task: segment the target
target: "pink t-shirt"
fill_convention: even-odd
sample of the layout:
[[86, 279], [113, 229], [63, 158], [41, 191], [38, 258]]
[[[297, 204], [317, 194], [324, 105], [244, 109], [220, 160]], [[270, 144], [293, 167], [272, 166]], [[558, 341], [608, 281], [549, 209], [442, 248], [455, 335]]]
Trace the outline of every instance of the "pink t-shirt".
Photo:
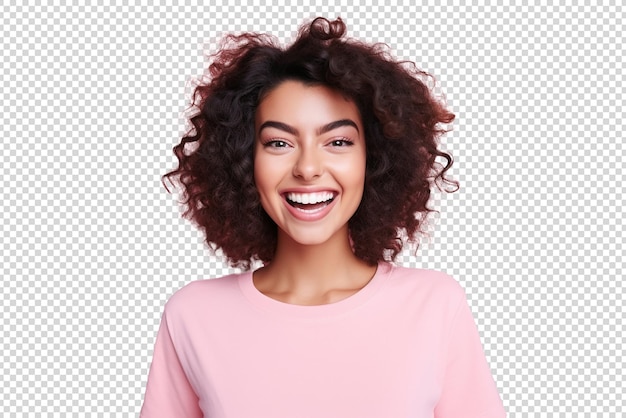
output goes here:
[[174, 294], [166, 304], [156, 342], [141, 417], [280, 418], [351, 418], [502, 417], [506, 415], [483, 352], [478, 333], [463, 290], [454, 279], [440, 272], [397, 267], [381, 262], [373, 279], [357, 293], [336, 303], [316, 306], [300, 306], [283, 303], [265, 296], [254, 287], [251, 272], [191, 283]]

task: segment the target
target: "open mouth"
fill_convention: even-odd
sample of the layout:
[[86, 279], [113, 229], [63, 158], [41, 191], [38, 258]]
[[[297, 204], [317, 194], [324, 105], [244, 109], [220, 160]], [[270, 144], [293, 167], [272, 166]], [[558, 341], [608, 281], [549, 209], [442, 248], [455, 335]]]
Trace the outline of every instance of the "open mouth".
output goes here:
[[336, 193], [326, 191], [325, 192], [307, 193], [285, 193], [285, 199], [289, 205], [299, 210], [309, 212], [315, 212], [320, 210], [329, 205], [335, 199]]

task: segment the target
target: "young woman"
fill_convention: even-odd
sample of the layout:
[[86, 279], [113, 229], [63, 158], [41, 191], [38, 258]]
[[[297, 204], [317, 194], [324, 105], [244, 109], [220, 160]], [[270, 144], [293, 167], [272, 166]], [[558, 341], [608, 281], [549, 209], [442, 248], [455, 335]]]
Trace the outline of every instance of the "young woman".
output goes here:
[[[319, 18], [302, 28], [296, 41], [287, 48], [278, 48], [270, 37], [257, 34], [233, 35], [209, 65], [210, 79], [197, 87], [193, 98], [199, 112], [191, 118], [194, 129], [174, 148], [180, 165], [165, 177], [179, 181], [185, 191], [186, 215], [203, 229], [211, 248], [221, 248], [231, 264], [245, 268], [245, 273], [191, 283], [172, 296], [166, 305], [154, 351], [141, 417], [344, 417], [501, 417], [506, 415], [487, 364], [465, 294], [456, 281], [443, 273], [391, 265], [406, 239], [415, 239], [428, 212], [431, 187], [457, 186], [445, 176], [452, 163], [451, 156], [438, 149], [438, 139], [454, 116], [435, 98], [423, 79], [428, 76], [410, 64], [396, 62], [378, 45], [367, 45], [344, 37], [344, 22]], [[250, 271], [254, 261], [262, 262], [263, 267]]]

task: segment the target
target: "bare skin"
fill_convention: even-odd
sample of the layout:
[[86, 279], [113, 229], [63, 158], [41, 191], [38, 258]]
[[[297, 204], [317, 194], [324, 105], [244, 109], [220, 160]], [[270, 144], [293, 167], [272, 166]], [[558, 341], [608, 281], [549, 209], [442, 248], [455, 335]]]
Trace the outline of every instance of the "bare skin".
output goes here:
[[349, 297], [367, 285], [376, 272], [377, 266], [372, 266], [357, 258], [351, 250], [347, 230], [339, 236], [339, 234], [323, 244], [315, 246], [301, 245], [285, 236], [280, 236], [276, 256], [274, 262], [255, 271], [253, 275], [254, 284], [259, 291], [267, 296], [282, 302], [297, 305], [322, 305], [336, 302]]
[[[267, 296], [286, 303], [300, 305], [321, 305], [337, 302], [350, 296], [362, 289], [374, 276], [377, 266], [368, 264], [355, 256], [350, 245], [348, 222], [359, 206], [364, 186], [366, 156], [364, 131], [357, 106], [338, 93], [321, 86], [308, 86], [296, 81], [286, 81], [271, 91], [259, 105], [256, 115], [255, 181], [265, 210], [278, 226], [278, 240], [276, 252], [272, 262], [253, 273], [254, 287]], [[315, 196], [320, 193], [333, 194], [332, 202], [319, 209], [288, 203], [291, 193]], [[302, 211], [293, 206], [307, 209]]]

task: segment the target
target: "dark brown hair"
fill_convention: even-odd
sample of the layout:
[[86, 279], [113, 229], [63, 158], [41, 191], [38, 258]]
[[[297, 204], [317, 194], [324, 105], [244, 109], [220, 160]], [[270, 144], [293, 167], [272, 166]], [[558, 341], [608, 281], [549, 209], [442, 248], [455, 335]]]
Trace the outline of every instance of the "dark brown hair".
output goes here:
[[307, 84], [327, 86], [340, 92], [358, 105], [364, 126], [367, 154], [365, 188], [361, 204], [348, 223], [355, 254], [369, 263], [394, 259], [404, 244], [402, 236], [415, 240], [430, 209], [428, 205], [433, 185], [448, 191], [458, 190], [458, 184], [445, 176], [453, 161], [451, 156], [438, 148], [438, 138], [447, 131], [443, 125], [452, 122], [454, 117], [434, 95], [426, 83], [431, 77], [411, 63], [395, 61], [381, 44], [370, 45], [345, 37], [346, 28], [342, 20], [318, 18], [301, 28], [296, 41], [286, 48], [279, 47], [271, 36], [253, 33], [227, 36], [220, 50], [211, 57], [207, 79], [196, 87], [193, 96], [193, 108], [197, 110], [190, 120], [193, 127], [174, 148], [179, 163], [176, 169], [166, 174], [163, 179], [177, 180], [184, 192], [185, 216], [195, 222], [205, 233], [207, 242], [212, 249], [221, 248], [231, 265], [249, 269], [251, 260], [272, 261], [276, 247], [277, 227], [261, 207], [253, 176], [254, 122], [256, 108], [267, 93], [285, 80], [297, 80]]

